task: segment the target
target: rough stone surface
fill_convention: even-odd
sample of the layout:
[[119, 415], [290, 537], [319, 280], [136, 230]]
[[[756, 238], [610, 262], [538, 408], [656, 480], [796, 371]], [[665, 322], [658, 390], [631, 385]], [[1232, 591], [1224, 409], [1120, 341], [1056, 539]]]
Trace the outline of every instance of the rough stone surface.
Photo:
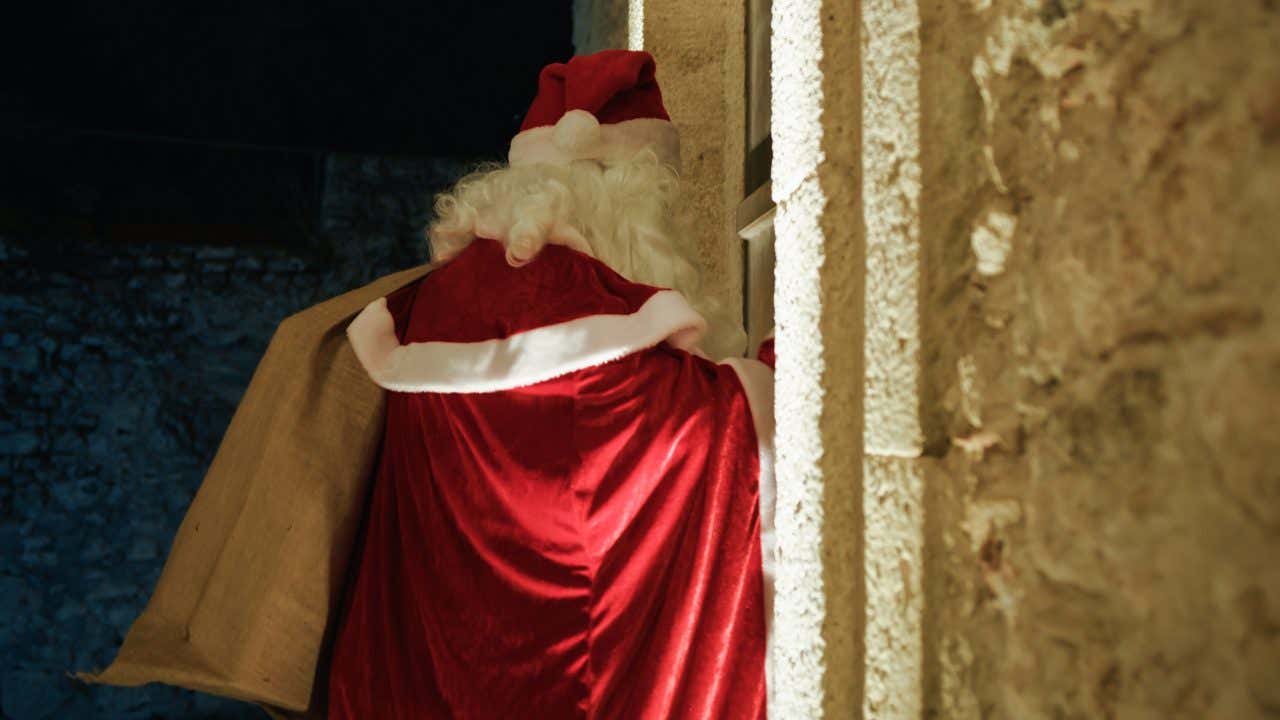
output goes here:
[[862, 194], [867, 242], [866, 280], [865, 391], [865, 450], [871, 454], [913, 458], [921, 453], [923, 440], [919, 417], [920, 324], [919, 320], [920, 230], [919, 211], [921, 190], [919, 100], [919, 22], [915, 3], [898, 0], [865, 0], [861, 3], [862, 33]]
[[1280, 6], [1268, 0], [1082, 2], [1078, 0], [921, 0], [921, 21], [923, 370], [926, 445], [938, 448], [925, 482], [925, 713], [937, 718], [1280, 718], [1280, 432], [1280, 257], [1275, 244], [1280, 213]]
[[860, 84], [857, 69], [857, 6], [848, 3], [773, 0], [772, 78], [774, 160], [772, 194], [777, 202], [775, 308], [778, 354], [775, 395], [777, 403], [778, 556], [774, 632], [779, 635], [774, 661], [777, 692], [772, 711], [781, 718], [859, 718], [862, 707], [865, 604], [862, 558], [862, 373], [864, 240], [861, 201], [861, 175], [854, 150], [859, 146]]
[[276, 323], [289, 314], [390, 271], [416, 265], [426, 257], [422, 232], [432, 195], [462, 171], [456, 162], [333, 156], [328, 161], [321, 231], [309, 248], [274, 248], [191, 245], [176, 237], [168, 243], [126, 245], [42, 237], [0, 237], [0, 393], [0, 641], [0, 707], [4, 718], [244, 718], [265, 716], [252, 706], [157, 685], [127, 689], [77, 684], [64, 673], [107, 665], [152, 589], [171, 540]]
[[866, 662], [863, 718], [880, 720], [919, 720], [922, 715], [922, 670], [923, 546], [923, 467], [916, 458], [884, 457], [868, 454], [864, 459], [865, 572], [866, 576]]

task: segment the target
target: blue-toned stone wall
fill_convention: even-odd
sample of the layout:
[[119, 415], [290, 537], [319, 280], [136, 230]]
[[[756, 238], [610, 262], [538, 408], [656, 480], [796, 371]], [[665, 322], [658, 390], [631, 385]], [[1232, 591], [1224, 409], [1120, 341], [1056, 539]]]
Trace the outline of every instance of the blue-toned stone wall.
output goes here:
[[9, 720], [49, 718], [265, 718], [254, 706], [157, 685], [134, 689], [84, 685], [65, 676], [67, 671], [105, 667], [154, 586], [173, 536], [277, 322], [285, 316], [386, 273], [426, 260], [421, 231], [430, 210], [430, 195], [455, 179], [466, 166], [455, 161], [329, 156], [319, 232], [307, 248], [193, 245], [176, 236], [165, 243], [125, 244], [50, 236], [0, 237], [0, 639], [0, 712]]

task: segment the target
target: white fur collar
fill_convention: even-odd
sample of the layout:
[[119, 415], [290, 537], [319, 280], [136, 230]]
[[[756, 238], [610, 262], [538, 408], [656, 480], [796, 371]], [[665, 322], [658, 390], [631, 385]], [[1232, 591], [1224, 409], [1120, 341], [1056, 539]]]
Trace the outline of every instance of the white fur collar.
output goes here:
[[625, 315], [593, 315], [516, 333], [507, 337], [476, 342], [423, 342], [401, 345], [396, 337], [393, 318], [383, 297], [372, 302], [348, 325], [347, 334], [361, 363], [377, 385], [397, 392], [473, 393], [498, 391], [526, 386], [617, 359], [665, 341], [678, 348], [692, 351], [706, 329], [706, 322], [678, 292], [667, 290], [655, 293], [635, 312]]

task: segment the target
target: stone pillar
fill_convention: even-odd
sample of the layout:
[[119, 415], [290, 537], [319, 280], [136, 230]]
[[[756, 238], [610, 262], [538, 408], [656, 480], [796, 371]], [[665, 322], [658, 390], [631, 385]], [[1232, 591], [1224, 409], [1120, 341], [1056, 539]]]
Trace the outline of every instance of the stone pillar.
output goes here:
[[775, 696], [770, 711], [782, 718], [860, 718], [864, 681], [865, 584], [862, 557], [862, 507], [864, 238], [859, 160], [861, 89], [858, 44], [859, 4], [827, 0], [774, 0], [772, 49], [773, 143], [772, 195], [777, 205], [775, 310], [778, 350], [776, 389], [779, 565], [774, 619], [777, 642], [771, 666]]
[[925, 445], [921, 419], [921, 388], [919, 299], [920, 289], [920, 63], [919, 12], [916, 0], [862, 0], [861, 20], [865, 35], [862, 41], [862, 193], [867, 237], [866, 286], [864, 485], [866, 608], [866, 664], [863, 715], [881, 720], [915, 720], [922, 717], [922, 638], [924, 518], [922, 453]]

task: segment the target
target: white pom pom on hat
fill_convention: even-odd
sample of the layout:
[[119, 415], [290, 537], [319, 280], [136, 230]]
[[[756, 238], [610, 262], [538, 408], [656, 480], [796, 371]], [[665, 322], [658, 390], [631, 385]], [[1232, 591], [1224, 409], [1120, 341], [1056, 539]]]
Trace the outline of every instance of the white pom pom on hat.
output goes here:
[[556, 146], [567, 153], [580, 154], [589, 154], [601, 140], [601, 130], [599, 121], [589, 112], [579, 109], [567, 111], [554, 126], [553, 139]]

